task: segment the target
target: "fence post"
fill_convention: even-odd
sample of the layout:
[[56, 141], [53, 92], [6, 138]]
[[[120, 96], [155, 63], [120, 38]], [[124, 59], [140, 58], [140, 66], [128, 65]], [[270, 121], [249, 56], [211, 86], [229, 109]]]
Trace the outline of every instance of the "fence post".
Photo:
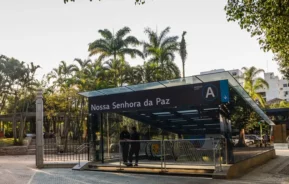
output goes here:
[[220, 161], [219, 160], [220, 167], [219, 171], [222, 171], [222, 166], [221, 153], [221, 146], [219, 149]]
[[225, 153], [226, 157], [226, 164], [228, 164], [228, 150], [227, 145], [228, 147], [227, 143], [227, 139], [225, 139], [225, 151], [226, 155]]
[[43, 168], [44, 166], [44, 151], [43, 132], [43, 93], [41, 89], [39, 89], [37, 90], [36, 99], [36, 164], [37, 168]]
[[214, 137], [212, 140], [213, 153], [213, 157], [215, 169], [216, 169], [216, 147], [214, 143], [216, 143], [214, 141]]
[[164, 170], [166, 173], [166, 143], [164, 140], [163, 144], [164, 150], [164, 162], [163, 160], [164, 166]]
[[121, 157], [122, 159], [121, 150], [121, 141], [119, 141], [119, 168], [121, 171]]
[[161, 151], [161, 172], [163, 172], [163, 141], [162, 139], [160, 143]]

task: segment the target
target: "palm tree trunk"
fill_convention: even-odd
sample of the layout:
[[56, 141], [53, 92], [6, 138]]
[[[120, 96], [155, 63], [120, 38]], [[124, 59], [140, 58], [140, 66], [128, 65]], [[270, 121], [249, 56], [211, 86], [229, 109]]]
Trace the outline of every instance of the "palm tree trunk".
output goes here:
[[183, 78], [185, 78], [185, 61], [183, 59], [182, 63], [183, 73]]

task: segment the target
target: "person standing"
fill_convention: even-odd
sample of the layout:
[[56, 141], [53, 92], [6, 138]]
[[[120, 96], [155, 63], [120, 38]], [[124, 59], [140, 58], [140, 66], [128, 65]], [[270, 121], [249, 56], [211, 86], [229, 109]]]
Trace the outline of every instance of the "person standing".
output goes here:
[[140, 141], [139, 143], [140, 137], [139, 139], [139, 134], [136, 129], [136, 127], [132, 127], [132, 131], [130, 139], [136, 142], [131, 142], [131, 145], [129, 153], [129, 164], [126, 166], [132, 166], [133, 155], [135, 155], [135, 162], [134, 166], [138, 166], [138, 161], [140, 146]]
[[[121, 145], [122, 153], [123, 160], [123, 164], [127, 165], [127, 161], [129, 150], [129, 143], [127, 142], [121, 142], [120, 145]], [[125, 141], [130, 139], [130, 134], [127, 129], [127, 126], [123, 126], [123, 129], [121, 133], [120, 134], [120, 140]]]

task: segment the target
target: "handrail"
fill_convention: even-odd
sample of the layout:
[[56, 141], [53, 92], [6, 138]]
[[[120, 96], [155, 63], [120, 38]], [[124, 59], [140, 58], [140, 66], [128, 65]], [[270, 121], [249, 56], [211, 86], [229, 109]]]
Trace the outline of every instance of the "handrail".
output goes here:
[[76, 148], [78, 156], [79, 156], [79, 159], [78, 164], [80, 168], [80, 152], [86, 148], [89, 148], [89, 145], [91, 144], [87, 143], [83, 143], [83, 144]]
[[83, 143], [83, 144], [77, 147], [76, 149], [78, 152], [78, 150], [83, 148], [81, 147], [85, 147], [85, 146], [90, 144], [88, 143]]

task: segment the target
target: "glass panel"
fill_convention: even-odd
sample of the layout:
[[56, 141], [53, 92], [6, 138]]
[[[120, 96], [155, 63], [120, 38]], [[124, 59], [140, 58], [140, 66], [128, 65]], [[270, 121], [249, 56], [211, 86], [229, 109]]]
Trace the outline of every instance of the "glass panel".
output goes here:
[[106, 89], [98, 90], [98, 92], [103, 93], [107, 95], [120, 93], [131, 92], [132, 92], [132, 90], [126, 87], [120, 87], [116, 88], [110, 88]]
[[153, 82], [151, 83], [140, 84], [136, 85], [128, 86], [127, 87], [135, 91], [147, 90], [151, 89], [164, 88], [166, 87], [162, 84], [158, 82]]
[[191, 76], [191, 77], [182, 78], [170, 80], [162, 81], [159, 82], [161, 83], [168, 87], [177, 86], [183, 85], [194, 84], [201, 83], [201, 81], [197, 78], [195, 76]]
[[238, 86], [234, 86], [233, 89], [235, 89], [236, 92], [244, 98], [250, 98], [250, 97], [247, 93], [243, 88], [244, 87]]
[[87, 92], [82, 92], [78, 94], [86, 97], [87, 97], [102, 96], [103, 94], [97, 91], [91, 91]]
[[208, 74], [202, 75], [197, 75], [196, 77], [200, 78], [203, 82], [217, 81], [220, 80], [228, 80], [231, 86], [240, 86], [240, 85], [237, 81], [230, 73], [226, 71], [227, 72], [221, 72]]

